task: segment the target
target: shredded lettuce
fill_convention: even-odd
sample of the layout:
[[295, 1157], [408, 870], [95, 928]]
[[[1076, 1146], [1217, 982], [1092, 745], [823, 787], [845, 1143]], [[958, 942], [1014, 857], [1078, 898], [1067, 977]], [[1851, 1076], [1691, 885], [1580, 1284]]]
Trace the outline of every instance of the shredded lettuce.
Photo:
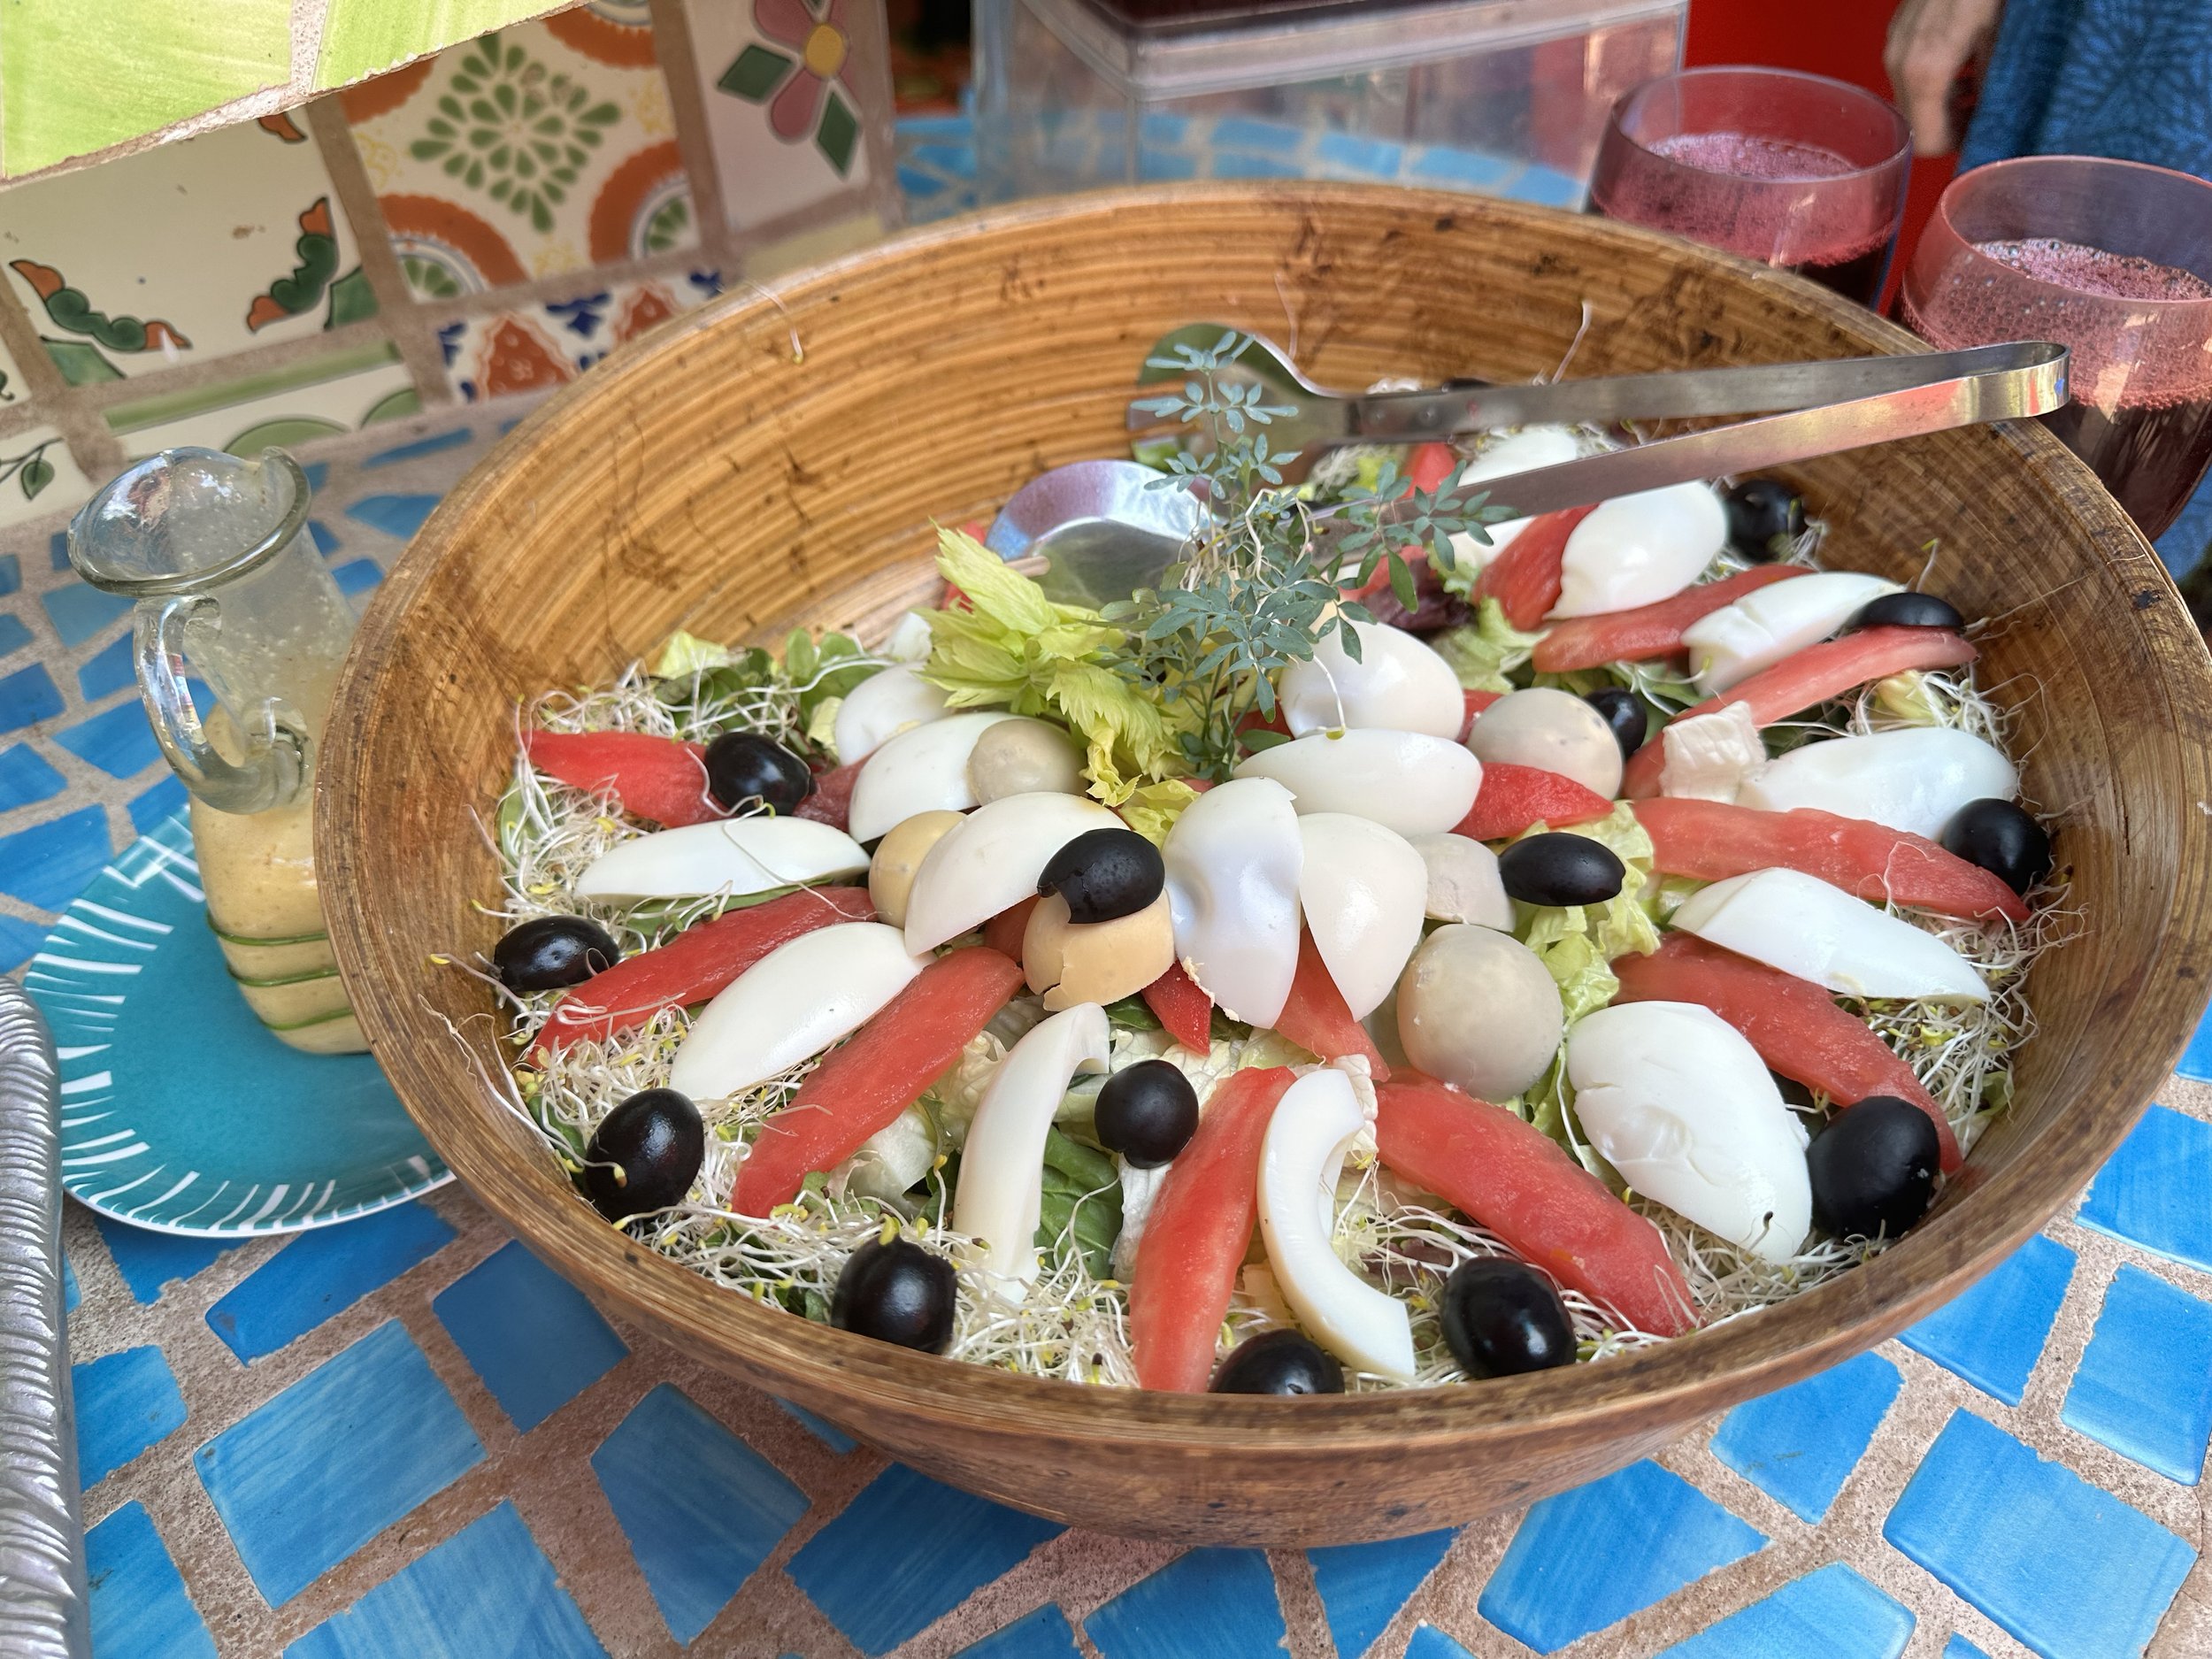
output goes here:
[[729, 648], [680, 630], [668, 637], [649, 669], [653, 677], [665, 679], [687, 677], [699, 672], [729, 666], [736, 660]]
[[[1561, 830], [1600, 842], [1621, 858], [1628, 872], [1620, 894], [1599, 905], [1547, 908], [1522, 907], [1526, 918], [1521, 939], [1543, 964], [1559, 987], [1568, 1025], [1610, 1002], [1620, 988], [1609, 962], [1628, 953], [1649, 954], [1658, 949], [1661, 939], [1651, 912], [1640, 899], [1655, 849], [1630, 803], [1618, 802], [1607, 818]], [[1546, 833], [1539, 825], [1527, 833]]]
[[1464, 688], [1504, 693], [1516, 689], [1508, 672], [1525, 664], [1541, 634], [1523, 633], [1510, 626], [1497, 600], [1486, 598], [1479, 608], [1477, 620], [1432, 636], [1428, 643], [1447, 659]]
[[1164, 846], [1168, 832], [1185, 810], [1197, 799], [1198, 791], [1183, 779], [1172, 779], [1140, 787], [1133, 791], [1118, 810], [1126, 825], [1157, 846]]

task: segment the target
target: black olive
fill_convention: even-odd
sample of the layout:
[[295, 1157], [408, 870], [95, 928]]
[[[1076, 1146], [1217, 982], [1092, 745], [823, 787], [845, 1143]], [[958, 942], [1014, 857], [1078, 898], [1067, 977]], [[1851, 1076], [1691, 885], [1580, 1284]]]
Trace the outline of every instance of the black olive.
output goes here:
[[684, 1094], [660, 1087], [633, 1094], [603, 1119], [587, 1143], [583, 1185], [595, 1207], [611, 1221], [664, 1210], [683, 1200], [697, 1176], [704, 1156], [704, 1129], [698, 1110]]
[[521, 993], [551, 990], [577, 985], [613, 965], [620, 957], [619, 949], [609, 933], [596, 922], [576, 916], [549, 916], [521, 923], [503, 935], [494, 949], [492, 961], [499, 979], [511, 991]]
[[1585, 695], [1584, 700], [1601, 715], [1625, 757], [1632, 756], [1645, 743], [1648, 724], [1643, 705], [1632, 693], [1623, 687], [1604, 687]]
[[2006, 799], [1985, 798], [1968, 803], [1946, 824], [1939, 835], [1941, 845], [1957, 856], [1992, 872], [2022, 895], [2049, 874], [2053, 863], [2050, 836], [2032, 815]]
[[853, 1253], [840, 1275], [831, 1300], [831, 1322], [841, 1329], [926, 1352], [942, 1353], [952, 1337], [956, 1294], [956, 1277], [950, 1262], [902, 1238], [886, 1244], [872, 1240]]
[[1545, 833], [1515, 842], [1498, 856], [1498, 872], [1508, 896], [1537, 906], [1571, 906], [1601, 903], [1619, 895], [1627, 873], [1621, 859], [1602, 844], [1586, 837], [1566, 833]]
[[1302, 1333], [1286, 1328], [1264, 1332], [1240, 1343], [1217, 1368], [1210, 1388], [1213, 1393], [1294, 1395], [1343, 1393], [1345, 1387], [1340, 1363]]
[[708, 742], [703, 755], [709, 794], [725, 808], [733, 810], [752, 805], [781, 815], [790, 814], [814, 789], [813, 773], [801, 757], [761, 734], [749, 732], [725, 732]]
[[1159, 850], [1142, 835], [1125, 828], [1102, 828], [1084, 833], [1064, 845], [1047, 863], [1037, 884], [1040, 895], [1056, 893], [1067, 902], [1071, 920], [1080, 925], [1110, 921], [1141, 911], [1158, 899], [1164, 884], [1164, 864]]
[[1858, 1102], [1831, 1120], [1812, 1141], [1807, 1153], [1815, 1223], [1835, 1238], [1901, 1234], [1923, 1217], [1931, 1202], [1939, 1161], [1939, 1141], [1933, 1123], [1921, 1109], [1895, 1096], [1873, 1095]]
[[1577, 1357], [1577, 1346], [1567, 1309], [1552, 1284], [1526, 1264], [1504, 1257], [1475, 1257], [1461, 1263], [1446, 1279], [1441, 1303], [1441, 1324], [1446, 1343], [1463, 1371], [1471, 1377], [1489, 1379], [1569, 1365]]
[[1954, 605], [1934, 595], [1902, 591], [1879, 595], [1855, 612], [1840, 631], [1849, 633], [1878, 626], [1894, 626], [1957, 630], [1965, 626], [1965, 619]]
[[1194, 1088], [1181, 1070], [1164, 1060], [1144, 1060], [1111, 1074], [1099, 1090], [1094, 1124], [1102, 1146], [1120, 1155], [1133, 1168], [1148, 1169], [1168, 1164], [1187, 1146], [1199, 1122], [1199, 1103]]
[[1753, 477], [1728, 489], [1724, 495], [1730, 547], [1744, 558], [1763, 562], [1786, 557], [1806, 527], [1801, 498], [1777, 480]]

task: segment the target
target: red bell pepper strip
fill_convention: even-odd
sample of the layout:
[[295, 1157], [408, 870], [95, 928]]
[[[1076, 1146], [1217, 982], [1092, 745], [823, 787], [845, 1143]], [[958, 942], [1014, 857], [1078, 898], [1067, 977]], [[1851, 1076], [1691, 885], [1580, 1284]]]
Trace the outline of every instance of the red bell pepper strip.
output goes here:
[[[1678, 720], [1709, 714], [1733, 703], [1748, 705], [1757, 726], [1763, 728], [1835, 698], [1861, 685], [1905, 672], [1962, 666], [1977, 659], [1977, 649], [1957, 634], [1932, 628], [1886, 626], [1866, 629], [1806, 648], [1674, 718]], [[1630, 758], [1625, 772], [1623, 795], [1635, 800], [1657, 795], [1665, 759], [1663, 728]]]
[[1202, 1393], [1210, 1380], [1219, 1334], [1257, 1218], [1257, 1180], [1263, 1136], [1275, 1107], [1294, 1079], [1289, 1068], [1240, 1070], [1214, 1088], [1192, 1139], [1170, 1166], [1140, 1237], [1128, 1295], [1133, 1356], [1141, 1387]]
[[1486, 597], [1497, 599], [1509, 625], [1524, 633], [1537, 628], [1562, 595], [1563, 580], [1563, 556], [1570, 534], [1594, 508], [1594, 504], [1540, 515], [1530, 521], [1483, 571], [1471, 593], [1477, 607]]
[[1302, 931], [1295, 974], [1286, 1001], [1273, 1027], [1284, 1038], [1323, 1059], [1333, 1060], [1357, 1055], [1368, 1058], [1371, 1077], [1379, 1082], [1392, 1074], [1364, 1026], [1351, 1013], [1343, 996], [1329, 973], [1310, 933]]
[[1511, 1112], [1418, 1074], [1404, 1073], [1378, 1090], [1377, 1138], [1381, 1162], [1407, 1180], [1438, 1194], [1502, 1240], [1527, 1261], [1648, 1334], [1676, 1335], [1694, 1328], [1699, 1321], [1688, 1287], [1655, 1225], [1631, 1209], [1551, 1139]]
[[1022, 972], [1014, 960], [987, 948], [956, 949], [930, 964], [852, 1038], [828, 1054], [803, 1082], [790, 1103], [765, 1118], [740, 1167], [731, 1206], [738, 1214], [760, 1217], [795, 1198], [808, 1173], [828, 1170], [856, 1152], [870, 1136], [887, 1127], [957, 1062], [963, 1050], [1021, 987]]
[[1475, 721], [1480, 713], [1505, 694], [1481, 690], [1467, 689], [1463, 691], [1464, 716], [1458, 740], [1463, 743], [1471, 733]]
[[1031, 895], [991, 918], [983, 927], [983, 942], [986, 948], [996, 951], [1018, 962], [1023, 956], [1023, 946], [1029, 918], [1040, 901], [1038, 895]]
[[824, 926], [875, 919], [874, 907], [864, 887], [833, 887], [803, 889], [693, 926], [668, 943], [619, 961], [562, 997], [538, 1033], [528, 1058], [534, 1063], [578, 1040], [601, 1041], [642, 1025], [663, 1009], [706, 1002], [779, 946]]
[[1148, 1006], [1171, 1036], [1182, 1046], [1202, 1056], [1210, 1052], [1212, 999], [1177, 963], [1141, 991]]
[[645, 733], [617, 732], [564, 733], [534, 730], [524, 734], [525, 751], [533, 766], [563, 782], [595, 794], [611, 793], [625, 812], [672, 828], [722, 819], [728, 814], [708, 795], [702, 746]]
[[1540, 821], [1555, 827], [1606, 817], [1614, 803], [1576, 780], [1543, 769], [1505, 763], [1486, 763], [1483, 767], [1478, 796], [1465, 818], [1454, 828], [1455, 833], [1481, 841], [1514, 837]]
[[856, 762], [815, 772], [812, 790], [795, 809], [793, 816], [826, 824], [841, 831], [848, 827], [851, 795], [863, 762]]
[[1459, 456], [1450, 445], [1440, 442], [1426, 442], [1414, 446], [1403, 473], [1409, 486], [1425, 492], [1433, 492], [1459, 462]]
[[1638, 661], [1667, 657], [1685, 650], [1683, 634], [1692, 624], [1758, 588], [1782, 580], [1813, 573], [1804, 566], [1767, 564], [1711, 582], [1694, 585], [1665, 600], [1632, 610], [1566, 620], [1554, 625], [1532, 650], [1532, 666], [1540, 672], [1566, 672], [1621, 661]]
[[1654, 798], [1638, 803], [1635, 812], [1655, 846], [1654, 869], [1660, 873], [1712, 881], [1775, 866], [1796, 870], [1875, 903], [1887, 902], [1963, 919], [1993, 916], [2022, 922], [2030, 915], [2027, 905], [2002, 879], [1923, 837], [1869, 821], [1809, 809], [1774, 811], [1694, 799]]
[[1673, 1001], [1704, 1005], [1744, 1036], [1770, 1069], [1848, 1106], [1876, 1094], [1908, 1100], [1926, 1114], [1938, 1130], [1943, 1170], [1955, 1171], [1962, 1161], [1956, 1141], [1943, 1111], [1904, 1061], [1858, 1018], [1837, 1004], [1824, 988], [1677, 931], [1667, 935], [1657, 953], [1621, 957], [1611, 965], [1621, 984], [1616, 1002]]

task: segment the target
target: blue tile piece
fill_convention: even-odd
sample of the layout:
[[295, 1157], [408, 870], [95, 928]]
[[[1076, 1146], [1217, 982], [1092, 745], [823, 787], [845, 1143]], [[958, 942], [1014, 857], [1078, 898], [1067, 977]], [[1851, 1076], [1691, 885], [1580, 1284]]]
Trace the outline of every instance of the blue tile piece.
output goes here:
[[78, 672], [79, 691], [87, 702], [97, 702], [134, 683], [135, 678], [134, 635], [127, 631], [81, 664]]
[[160, 758], [160, 751], [142, 704], [132, 700], [52, 733], [53, 740], [87, 763], [115, 778], [132, 779]]
[[422, 457], [468, 444], [472, 435], [469, 428], [460, 427], [433, 434], [375, 453], [364, 458], [359, 465], [365, 469], [371, 469]]
[[0, 917], [0, 972], [11, 972], [25, 964], [44, 944], [45, 930], [12, 917]]
[[81, 1486], [87, 1490], [185, 1424], [188, 1413], [170, 1368], [158, 1348], [144, 1346], [103, 1356], [71, 1368]]
[[1329, 133], [1322, 135], [1316, 145], [1316, 154], [1322, 162], [1375, 178], [1396, 178], [1403, 160], [1403, 145], [1357, 136], [1348, 133]]
[[62, 713], [65, 706], [44, 664], [35, 664], [0, 678], [0, 732], [14, 731]]
[[1405, 1659], [1475, 1659], [1468, 1649], [1443, 1632], [1432, 1626], [1423, 1624], [1415, 1631], [1406, 1650]]
[[990, 1636], [957, 1652], [954, 1659], [1079, 1659], [1079, 1653], [1066, 1617], [1058, 1607], [1048, 1604]]
[[0, 889], [41, 910], [58, 910], [76, 896], [108, 861], [111, 849], [104, 810], [94, 805], [0, 838]]
[[944, 181], [922, 173], [902, 163], [896, 169], [896, 177], [901, 191], [907, 196], [926, 197], [938, 195], [949, 188]]
[[[674, 1639], [685, 1646], [694, 1641], [808, 1509], [808, 1500], [787, 1478], [672, 1386], [664, 1382], [648, 1394], [591, 1455], [592, 1467]], [[872, 1574], [876, 1563], [859, 1563]]]
[[2061, 1411], [2066, 1425], [2179, 1483], [2198, 1485], [2212, 1430], [2212, 1305], [2132, 1266], [2122, 1266], [2116, 1275]]
[[56, 572], [66, 571], [72, 568], [68, 554], [68, 537], [65, 530], [53, 533], [49, 541], [50, 569]]
[[1183, 143], [1187, 137], [1190, 122], [1187, 117], [1161, 112], [1151, 112], [1141, 118], [1138, 133], [1141, 141], [1148, 143], [1172, 146]]
[[2206, 1271], [2212, 1271], [2212, 1125], [2154, 1103], [2096, 1176], [2078, 1213], [2081, 1224]]
[[898, 117], [895, 125], [897, 134], [902, 137], [927, 138], [932, 137], [957, 138], [972, 137], [972, 122], [967, 116], [957, 114], [905, 114]]
[[326, 558], [342, 549], [343, 541], [321, 519], [310, 518], [307, 527], [311, 537], [319, 553]]
[[1540, 1653], [1548, 1653], [1644, 1609], [1704, 1575], [1763, 1548], [1767, 1538], [1671, 1472], [1647, 1459], [1578, 1488], [1539, 1502], [1529, 1509], [1478, 1603], [1483, 1617]]
[[65, 1256], [62, 1263], [63, 1280], [63, 1304], [65, 1315], [73, 1311], [81, 1300], [81, 1287], [72, 1263]]
[[1793, 1581], [1686, 1640], [1665, 1649], [1659, 1659], [1900, 1659], [1917, 1622], [1909, 1610], [1842, 1563], [1832, 1563]]
[[127, 595], [107, 593], [75, 580], [41, 595], [41, 602], [63, 645], [73, 648], [96, 636], [130, 611], [133, 602]]
[[0, 613], [0, 656], [10, 654], [32, 641], [34, 636], [28, 626], [19, 617], [12, 613]]
[[902, 1464], [887, 1467], [794, 1555], [786, 1572], [856, 1647], [872, 1655], [886, 1652], [928, 1625], [984, 1586], [1004, 1574], [1064, 1527], [941, 1485]]
[[1203, 1655], [1209, 1659], [1276, 1659], [1288, 1643], [1275, 1582], [1263, 1551], [1247, 1548], [1202, 1548], [1191, 1551], [1144, 1578], [1088, 1616], [1083, 1629], [1104, 1659], [1185, 1659], [1185, 1655]]
[[1878, 1355], [1868, 1352], [1777, 1393], [1735, 1408], [1724, 1419], [1710, 1442], [1714, 1455], [1808, 1523], [1819, 1524], [1862, 1456], [1902, 1383], [1897, 1367]]
[[374, 560], [365, 557], [350, 561], [333, 570], [332, 574], [341, 590], [349, 596], [357, 595], [380, 585], [383, 579], [383, 572]]
[[185, 810], [188, 805], [188, 793], [180, 780], [171, 773], [134, 798], [129, 803], [127, 811], [134, 829], [142, 835], [147, 834], [171, 818]]
[[188, 1279], [242, 1241], [163, 1233], [131, 1225], [96, 1214], [95, 1222], [134, 1302], [147, 1305], [157, 1301], [165, 1286], [171, 1281]]
[[1307, 1555], [1337, 1653], [1345, 1659], [1355, 1659], [1375, 1641], [1401, 1608], [1440, 1563], [1457, 1534], [1455, 1529], [1448, 1529], [1384, 1542], [1309, 1549]]
[[526, 1433], [602, 1377], [628, 1354], [627, 1347], [578, 1288], [546, 1267], [518, 1241], [511, 1241], [434, 1297], [432, 1310], [517, 1429]]
[[1140, 180], [1149, 181], [1172, 181], [1190, 180], [1196, 176], [1197, 165], [1195, 158], [1186, 152], [1141, 145], [1139, 151], [1137, 173]]
[[790, 1402], [778, 1399], [777, 1403], [810, 1432], [833, 1452], [841, 1455], [853, 1449], [857, 1443], [853, 1438], [806, 1409]]
[[6, 810], [50, 798], [66, 787], [65, 778], [27, 743], [16, 743], [0, 751], [0, 810]]
[[92, 1647], [100, 1659], [216, 1659], [217, 1648], [146, 1509], [132, 1501], [86, 1532], [84, 1540]]
[[285, 1659], [605, 1659], [605, 1653], [512, 1504], [504, 1502], [284, 1649]]
[[0, 556], [0, 596], [10, 595], [20, 590], [22, 579], [19, 555], [12, 553]]
[[1989, 1655], [1982, 1649], [1961, 1635], [1955, 1633], [1947, 1640], [1940, 1659], [1989, 1659]]
[[1295, 125], [1240, 117], [1222, 117], [1214, 124], [1211, 142], [1217, 149], [1242, 149], [1284, 153], [1295, 152], [1304, 141], [1304, 130]]
[[428, 1207], [417, 1202], [396, 1206], [370, 1217], [298, 1234], [217, 1302], [205, 1315], [210, 1329], [246, 1363], [279, 1350], [434, 1253], [455, 1236], [453, 1228]]
[[364, 497], [344, 509], [344, 516], [402, 541], [411, 537], [436, 507], [441, 497], [434, 493], [379, 494]]
[[2038, 1234], [1961, 1296], [1901, 1333], [1899, 1340], [2009, 1405], [2020, 1405], [2028, 1378], [2041, 1352], [2071, 1276], [2076, 1259], [2075, 1251]]
[[2089, 1484], [1970, 1411], [1955, 1410], [1884, 1523], [1884, 1537], [2018, 1640], [2053, 1659], [2093, 1659], [2140, 1653], [2196, 1558], [2193, 1548], [2121, 1500]]
[[2198, 1081], [2212, 1080], [2212, 1009], [2208, 1009], [2175, 1068], [2179, 1075]]
[[282, 1604], [394, 1522], [482, 1460], [485, 1450], [416, 1343], [396, 1320], [385, 1323], [202, 1447], [194, 1455], [199, 1477], [257, 1586], [273, 1607]]

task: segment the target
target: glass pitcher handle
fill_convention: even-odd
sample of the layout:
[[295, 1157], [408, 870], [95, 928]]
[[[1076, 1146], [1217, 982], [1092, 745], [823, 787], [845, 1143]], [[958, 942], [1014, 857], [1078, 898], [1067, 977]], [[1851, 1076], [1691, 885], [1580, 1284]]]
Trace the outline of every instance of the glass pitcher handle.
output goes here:
[[219, 610], [214, 598], [198, 594], [147, 600], [138, 607], [134, 629], [137, 671], [150, 722], [166, 760], [194, 794], [222, 810], [246, 815], [285, 804], [297, 796], [307, 774], [307, 740], [280, 717], [274, 701], [265, 701], [241, 722], [240, 740], [245, 752], [242, 762], [229, 762], [209, 742], [180, 666], [187, 623], [219, 626]]

